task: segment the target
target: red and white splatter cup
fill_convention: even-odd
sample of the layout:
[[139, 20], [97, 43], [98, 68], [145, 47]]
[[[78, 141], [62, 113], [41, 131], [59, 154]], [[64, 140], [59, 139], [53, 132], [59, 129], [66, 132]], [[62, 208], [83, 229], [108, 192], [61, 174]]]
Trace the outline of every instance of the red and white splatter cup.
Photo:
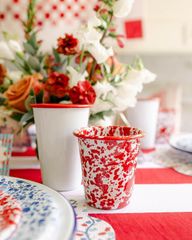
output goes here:
[[140, 143], [140, 138], [143, 137], [143, 132], [139, 129], [122, 126], [112, 126], [106, 127], [96, 126], [92, 126], [75, 131], [74, 134], [78, 139], [82, 166], [83, 178], [83, 182], [85, 193], [85, 197], [88, 204], [93, 207], [106, 210], [113, 209], [117, 209], [125, 207], [128, 203], [131, 195], [134, 182], [134, 178], [136, 165], [136, 159], [139, 151]]

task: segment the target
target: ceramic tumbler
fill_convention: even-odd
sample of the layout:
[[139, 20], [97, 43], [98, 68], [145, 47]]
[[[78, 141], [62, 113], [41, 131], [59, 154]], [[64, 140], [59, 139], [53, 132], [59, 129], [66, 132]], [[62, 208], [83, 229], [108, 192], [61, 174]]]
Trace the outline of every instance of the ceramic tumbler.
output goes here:
[[144, 149], [154, 149], [155, 147], [155, 143], [157, 126], [157, 122], [159, 110], [159, 99], [157, 98], [154, 98], [150, 99], [139, 99], [135, 107], [133, 108], [129, 108], [125, 113], [125, 115], [127, 119], [131, 126], [138, 128], [144, 131], [145, 135], [143, 139], [141, 141], [141, 148]]
[[134, 181], [136, 163], [136, 159], [139, 151], [140, 139], [143, 135], [142, 131], [135, 128], [132, 128], [120, 126], [111, 126], [107, 127], [95, 126], [85, 128], [75, 131], [74, 136], [78, 137], [83, 176], [83, 182], [86, 200], [89, 205], [96, 208], [109, 210], [110, 209], [117, 209], [125, 207], [128, 203], [132, 192]]
[[37, 142], [39, 155], [42, 174], [43, 182], [46, 185], [56, 190], [61, 191], [66, 191], [73, 190], [81, 186], [82, 177], [81, 168], [80, 158], [78, 152], [78, 143], [72, 134], [74, 130], [88, 125], [88, 122], [90, 105], [66, 104], [32, 104], [33, 109], [37, 134]]

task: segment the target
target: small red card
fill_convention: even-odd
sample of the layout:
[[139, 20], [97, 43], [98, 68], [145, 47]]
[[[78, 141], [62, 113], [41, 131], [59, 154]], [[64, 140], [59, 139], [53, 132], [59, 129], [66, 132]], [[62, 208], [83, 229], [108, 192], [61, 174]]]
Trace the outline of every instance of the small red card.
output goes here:
[[125, 30], [126, 38], [130, 39], [131, 38], [142, 38], [143, 36], [142, 20], [128, 20], [126, 21], [125, 22]]

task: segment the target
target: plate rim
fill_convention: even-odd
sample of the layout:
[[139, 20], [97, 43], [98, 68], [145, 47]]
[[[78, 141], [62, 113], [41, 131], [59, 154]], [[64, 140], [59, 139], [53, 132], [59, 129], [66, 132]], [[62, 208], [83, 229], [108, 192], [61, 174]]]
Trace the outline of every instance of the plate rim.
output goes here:
[[192, 133], [180, 133], [172, 135], [169, 141], [169, 145], [175, 149], [186, 153], [192, 154], [192, 150], [190, 151], [188, 151], [176, 146], [174, 143], [176, 140], [177, 139], [181, 137], [183, 137], [189, 135], [190, 135], [192, 139]]
[[33, 185], [37, 185], [35, 186], [40, 187], [41, 190], [47, 190], [46, 194], [47, 193], [51, 193], [50, 192], [54, 195], [51, 195], [51, 197], [56, 194], [59, 198], [65, 202], [71, 210], [73, 218], [73, 223], [70, 235], [69, 234], [69, 239], [66, 240], [73, 240], [73, 238], [77, 229], [77, 222], [76, 213], [73, 207], [70, 203], [68, 199], [59, 192], [58, 192], [51, 188], [43, 184], [26, 179], [22, 178], [15, 177], [9, 176], [2, 176], [4, 175], [0, 176], [0, 179], [3, 178], [11, 179], [20, 180], [24, 181]]

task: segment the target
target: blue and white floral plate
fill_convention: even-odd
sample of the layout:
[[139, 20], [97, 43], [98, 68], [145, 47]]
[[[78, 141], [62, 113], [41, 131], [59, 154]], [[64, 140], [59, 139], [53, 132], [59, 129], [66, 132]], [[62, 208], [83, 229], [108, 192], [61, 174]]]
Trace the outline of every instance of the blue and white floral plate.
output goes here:
[[65, 240], [72, 240], [75, 232], [76, 225], [76, 221], [75, 216], [73, 209], [68, 201], [62, 196], [58, 193], [51, 189], [43, 185], [26, 180], [10, 177], [4, 177], [0, 176], [0, 191], [5, 193], [9, 195], [19, 203], [21, 208], [21, 216], [16, 229], [11, 235], [10, 240]]
[[176, 149], [182, 151], [189, 153], [192, 153], [192, 133], [180, 133], [182, 134], [174, 135], [172, 136], [169, 143], [170, 143], [171, 146]]

